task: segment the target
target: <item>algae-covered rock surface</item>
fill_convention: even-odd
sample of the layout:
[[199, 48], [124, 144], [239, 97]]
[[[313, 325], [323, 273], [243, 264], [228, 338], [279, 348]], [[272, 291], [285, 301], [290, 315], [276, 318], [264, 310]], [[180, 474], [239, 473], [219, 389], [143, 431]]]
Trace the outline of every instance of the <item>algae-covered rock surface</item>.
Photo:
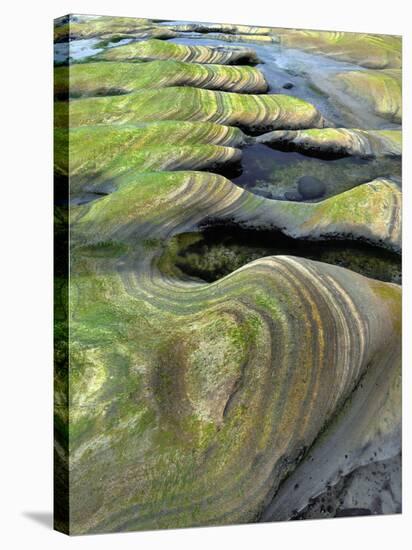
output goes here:
[[55, 73], [55, 95], [60, 98], [64, 98], [68, 94], [73, 97], [108, 95], [121, 95], [140, 90], [173, 86], [193, 86], [199, 88], [222, 90], [247, 93], [259, 93], [266, 92], [268, 87], [263, 74], [257, 69], [250, 67], [228, 67], [221, 65], [206, 65], [169, 60], [138, 64], [115, 62], [78, 64], [70, 67], [70, 75], [69, 90], [64, 89], [69, 78], [69, 67], [57, 67]]
[[71, 15], [56, 21], [55, 106], [55, 387], [55, 528], [68, 534], [84, 534], [401, 512], [401, 175], [401, 42], [398, 37], [285, 29], [242, 25]]
[[152, 39], [138, 42], [134, 42], [126, 45], [113, 48], [95, 56], [96, 59], [111, 61], [125, 61], [136, 62], [172, 59], [176, 61], [186, 61], [206, 64], [210, 63], [227, 65], [246, 64], [257, 64], [259, 59], [254, 50], [243, 47], [237, 47], [223, 48], [222, 46], [216, 47], [211, 47], [193, 44], [193, 45], [178, 44], [157, 39]]
[[72, 40], [91, 38], [110, 39], [122, 36], [141, 39], [152, 38], [170, 38], [176, 35], [173, 32], [163, 27], [157, 25], [153, 22], [147, 19], [142, 18], [108, 17], [85, 17], [78, 21], [70, 21], [64, 24], [55, 26], [54, 39], [56, 43]]
[[384, 156], [393, 157], [399, 157], [402, 153], [402, 132], [398, 130], [371, 130], [367, 131], [354, 129], [338, 128], [329, 128], [325, 129], [313, 129], [298, 131], [276, 131], [261, 135], [256, 138], [257, 142], [293, 150], [304, 152], [308, 154], [323, 156], [356, 156], [364, 158], [371, 158]]
[[[282, 128], [294, 129], [311, 127], [320, 128], [325, 126], [326, 122], [316, 107], [305, 101], [291, 96], [278, 94], [268, 95], [257, 95], [207, 90], [195, 87], [182, 86], [142, 90], [124, 95], [108, 96], [90, 99], [83, 98], [70, 102], [69, 109], [70, 122], [73, 127], [86, 125], [107, 123], [128, 124], [159, 120], [215, 122], [221, 124], [246, 128], [250, 132]], [[66, 106], [63, 102], [55, 104], [56, 125], [61, 126], [66, 123], [61, 118], [66, 111]]]
[[355, 98], [372, 109], [375, 114], [392, 122], [400, 123], [402, 119], [402, 102], [401, 79], [401, 69], [389, 69], [391, 70], [373, 71], [353, 71], [342, 73], [338, 73], [335, 78], [346, 94]]
[[342, 61], [353, 62], [363, 67], [375, 69], [401, 68], [401, 37], [397, 36], [368, 34], [362, 33], [317, 31], [294, 29], [281, 29], [276, 32], [283, 45], [325, 55]]

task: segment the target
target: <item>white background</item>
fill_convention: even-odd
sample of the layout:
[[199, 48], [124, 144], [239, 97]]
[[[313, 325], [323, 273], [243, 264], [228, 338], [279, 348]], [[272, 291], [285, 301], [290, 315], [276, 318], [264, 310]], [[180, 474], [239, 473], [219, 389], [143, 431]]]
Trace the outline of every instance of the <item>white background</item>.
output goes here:
[[[408, 0], [323, 0], [253, 0], [248, 2], [224, 0], [116, 1], [99, 0], [65, 1], [38, 0], [28, 3], [12, 1], [2, 5], [0, 36], [1, 113], [0, 128], [2, 158], [0, 208], [1, 267], [0, 304], [1, 325], [0, 472], [0, 542], [3, 548], [79, 549], [138, 548], [237, 548], [264, 547], [356, 549], [405, 548], [411, 516], [410, 452], [410, 398], [410, 322], [405, 321], [404, 379], [404, 514], [400, 516], [296, 522], [234, 527], [211, 528], [70, 538], [51, 530], [52, 488], [52, 209], [52, 18], [69, 13], [103, 14], [307, 28], [404, 34], [404, 79], [405, 115], [404, 170], [405, 214], [410, 217], [409, 160], [411, 153], [410, 127], [411, 77], [410, 57], [412, 16], [408, 11]], [[410, 278], [408, 237], [412, 238], [409, 218], [404, 225], [406, 248], [404, 267], [405, 280]], [[411, 301], [409, 285], [405, 285], [404, 312], [408, 317]]]

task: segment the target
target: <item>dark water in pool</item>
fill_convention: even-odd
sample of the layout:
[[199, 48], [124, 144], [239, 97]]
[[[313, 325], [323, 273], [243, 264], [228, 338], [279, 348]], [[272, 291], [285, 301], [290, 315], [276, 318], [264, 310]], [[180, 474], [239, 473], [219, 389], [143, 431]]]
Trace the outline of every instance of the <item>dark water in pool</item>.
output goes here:
[[312, 157], [296, 152], [288, 152], [276, 150], [262, 144], [246, 146], [242, 151], [242, 159], [237, 173], [231, 174], [231, 178], [234, 183], [256, 194], [265, 196], [272, 199], [285, 200], [285, 192], [296, 191], [298, 179], [303, 176], [313, 176], [324, 182], [326, 186], [326, 193], [317, 200], [322, 200], [328, 197], [333, 196], [379, 177], [401, 177], [401, 160], [393, 158], [363, 159], [356, 157], [348, 157], [329, 160]]
[[275, 231], [252, 231], [230, 226], [208, 228], [200, 233], [178, 235], [176, 239], [178, 252], [175, 258], [175, 264], [187, 275], [211, 282], [218, 280], [244, 265], [259, 258], [272, 255], [293, 255], [336, 265], [347, 268], [366, 276], [380, 280], [401, 284], [401, 259], [399, 255], [374, 246], [354, 241], [313, 241], [294, 239]]

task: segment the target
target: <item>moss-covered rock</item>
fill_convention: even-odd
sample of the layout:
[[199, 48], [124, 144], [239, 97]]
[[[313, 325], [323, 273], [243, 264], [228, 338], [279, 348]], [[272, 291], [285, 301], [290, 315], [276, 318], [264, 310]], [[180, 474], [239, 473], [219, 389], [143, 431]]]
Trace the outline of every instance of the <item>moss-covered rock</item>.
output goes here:
[[195, 33], [206, 34], [208, 39], [216, 39], [224, 41], [233, 42], [268, 43], [278, 43], [279, 39], [276, 33], [276, 29], [270, 27], [266, 27], [231, 24], [208, 23], [188, 23], [184, 24], [168, 24], [167, 28], [172, 31], [181, 34], [183, 37], [185, 33]]
[[313, 129], [293, 131], [274, 131], [257, 137], [255, 141], [275, 147], [285, 148], [296, 151], [300, 151], [314, 155], [323, 155], [340, 156], [353, 155], [365, 158], [382, 156], [399, 157], [402, 153], [402, 132], [398, 130], [364, 130], [340, 128], [327, 128], [323, 129]]
[[280, 40], [275, 36], [266, 35], [260, 34], [231, 34], [221, 33], [215, 32], [217, 33], [211, 33], [207, 35], [207, 38], [211, 40], [218, 40], [228, 42], [241, 42], [253, 44], [277, 44]]
[[[326, 126], [326, 121], [315, 107], [306, 101], [288, 95], [251, 95], [205, 90], [189, 87], [171, 87], [162, 89], [146, 90], [122, 96], [80, 99], [70, 102], [69, 109], [71, 127], [106, 123], [115, 124], [134, 124], [150, 121], [167, 120], [216, 122], [220, 124], [244, 127], [251, 131], [260, 131], [278, 129], [294, 129], [314, 127], [320, 128]], [[67, 120], [66, 116], [67, 112], [65, 102], [57, 102], [55, 110], [55, 123], [57, 127], [65, 126]]]
[[261, 93], [266, 91], [268, 86], [264, 77], [260, 70], [250, 67], [229, 67], [218, 65], [204, 65], [168, 60], [170, 61], [155, 61], [138, 64], [116, 62], [76, 64], [69, 67], [61, 67], [55, 68], [55, 96], [61, 99], [72, 97], [110, 95], [119, 95], [146, 89], [174, 86], [191, 86], [215, 90], [222, 90], [247, 93]]
[[132, 43], [107, 50], [94, 57], [97, 59], [112, 61], [125, 61], [134, 62], [171, 59], [177, 61], [193, 62], [207, 64], [211, 63], [216, 64], [232, 65], [242, 63], [256, 64], [260, 61], [253, 49], [234, 47], [212, 47], [194, 44], [190, 45], [177, 44], [157, 39], [153, 39]]
[[335, 75], [334, 80], [338, 86], [348, 95], [372, 109], [375, 114], [379, 116], [395, 123], [401, 123], [402, 119], [402, 93], [401, 70], [397, 69], [389, 69], [391, 70], [371, 71], [353, 71], [343, 72]]
[[208, 23], [185, 23], [181, 24], [167, 24], [167, 28], [168, 28], [177, 32], [187, 32], [194, 33], [192, 32], [202, 33], [217, 33], [237, 35], [241, 34], [244, 35], [256, 35], [258, 36], [271, 35], [274, 29], [270, 27], [258, 26], [254, 26], [238, 24]]
[[[370, 407], [357, 407], [357, 422], [365, 428], [340, 441], [339, 453], [349, 453], [348, 468], [363, 460], [367, 442], [386, 449], [387, 437], [395, 442], [399, 429], [399, 386], [394, 383], [399, 373], [399, 325], [400, 289], [395, 285], [380, 283], [334, 266], [287, 256], [269, 257], [252, 262], [213, 284], [205, 284], [177, 277], [158, 256], [167, 239], [197, 225], [213, 214], [218, 219], [258, 225], [276, 217], [277, 203], [249, 195], [221, 177], [194, 172], [129, 175], [112, 195], [72, 211], [71, 336], [70, 394], [72, 398], [70, 421], [71, 483], [70, 531], [74, 534], [254, 521], [285, 479], [306, 462], [305, 450], [315, 444], [323, 431], [323, 455], [332, 456], [336, 447], [327, 444], [329, 424], [360, 383], [370, 397]], [[373, 405], [386, 409], [385, 422], [379, 420]], [[337, 473], [332, 464], [325, 483]], [[345, 427], [352, 411], [343, 415]]]
[[[176, 122], [160, 122], [143, 124], [137, 127], [113, 126], [82, 127], [67, 131], [63, 129], [55, 131], [55, 172], [61, 179], [70, 177], [70, 193], [73, 198], [84, 192], [108, 192], [116, 188], [116, 178], [127, 173], [137, 171], [142, 172], [158, 170], [207, 169], [212, 170], [228, 163], [240, 161], [241, 153], [238, 148], [244, 144], [246, 139], [243, 133], [238, 129], [210, 123]], [[68, 142], [71, 161], [67, 164], [67, 146]]]
[[162, 26], [153, 24], [150, 20], [146, 19], [119, 17], [102, 16], [77, 22], [69, 22], [63, 25], [55, 27], [54, 32], [54, 42], [64, 42], [72, 40], [91, 38], [107, 38], [122, 35], [132, 38], [146, 39], [147, 38], [171, 38], [177, 35], [174, 32]]
[[[376, 180], [317, 203], [300, 203], [270, 200], [252, 194], [236, 186], [222, 176], [197, 172], [168, 173], [161, 174], [131, 175], [118, 179], [116, 192], [85, 207], [85, 214], [79, 222], [83, 234], [91, 233], [95, 238], [106, 240], [113, 237], [117, 230], [127, 232], [120, 238], [135, 239], [140, 227], [130, 223], [131, 218], [147, 225], [145, 220], [160, 211], [162, 218], [172, 220], [182, 229], [188, 230], [211, 219], [221, 223], [236, 222], [243, 227], [261, 229], [277, 229], [292, 237], [314, 239], [341, 238], [363, 240], [398, 251], [401, 246], [401, 218], [400, 214], [401, 194], [398, 186], [388, 180]], [[196, 205], [201, 203], [203, 208], [200, 213]], [[181, 202], [172, 198], [181, 197]], [[122, 219], [129, 222], [123, 224]]]
[[402, 61], [402, 40], [400, 36], [380, 35], [360, 33], [303, 30], [294, 29], [276, 29], [275, 33], [280, 39], [281, 44], [288, 47], [301, 49], [309, 52], [332, 57], [338, 60], [350, 62], [368, 68], [378, 69], [391, 68], [400, 68]]
[[[357, 239], [396, 251], [400, 249], [400, 189], [391, 181], [381, 178], [315, 204], [268, 200], [250, 193], [217, 174], [197, 171], [241, 158], [240, 146], [253, 141], [234, 126], [246, 127], [248, 131], [322, 129], [327, 123], [314, 105], [287, 95], [252, 95], [206, 90], [186, 86], [146, 89], [163, 78], [170, 83], [182, 63], [116, 64], [101, 60], [94, 65], [99, 83], [91, 82], [81, 66], [58, 72], [63, 82], [73, 74], [72, 84], [79, 94], [107, 93], [107, 88], [128, 93], [120, 96], [79, 98], [56, 102], [56, 184], [70, 182], [72, 194], [94, 191], [108, 195], [70, 209], [70, 292], [65, 291], [65, 282], [57, 281], [58, 296], [64, 293], [57, 323], [69, 325], [70, 345], [58, 347], [55, 392], [57, 473], [67, 475], [68, 486], [58, 480], [59, 493], [71, 504], [64, 528], [73, 534], [252, 522], [261, 517], [278, 517], [279, 502], [290, 517], [328, 484], [368, 459], [372, 448], [377, 460], [400, 450], [400, 287], [366, 278], [349, 270], [288, 255], [261, 257], [209, 284], [182, 272], [173, 259], [182, 240], [193, 241], [193, 233], [218, 225], [274, 233], [273, 229], [297, 239]], [[113, 21], [104, 17], [76, 27], [71, 37], [149, 36], [154, 32], [176, 32], [150, 22]], [[229, 39], [237, 39], [239, 31], [252, 40], [275, 38], [237, 27], [221, 29]], [[210, 62], [217, 53], [190, 51], [188, 62], [202, 57]], [[302, 490], [282, 490], [292, 478]], [[60, 25], [57, 40], [68, 38], [67, 29]], [[206, 67], [222, 77], [227, 68]], [[183, 66], [185, 74], [202, 69]], [[153, 80], [150, 67], [160, 68]], [[167, 66], [171, 72], [162, 76], [159, 71]]]

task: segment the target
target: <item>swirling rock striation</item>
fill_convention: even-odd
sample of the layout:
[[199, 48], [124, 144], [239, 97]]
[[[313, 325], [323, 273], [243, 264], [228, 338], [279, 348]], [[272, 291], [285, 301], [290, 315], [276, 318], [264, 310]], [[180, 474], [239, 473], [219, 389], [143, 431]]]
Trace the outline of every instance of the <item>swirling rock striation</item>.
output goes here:
[[215, 32], [224, 34], [237, 35], [241, 34], [246, 35], [256, 35], [260, 36], [272, 34], [274, 29], [270, 27], [255, 26], [236, 24], [206, 23], [187, 23], [185, 24], [167, 24], [167, 28], [177, 32], [182, 32], [215, 33]]
[[54, 40], [56, 43], [74, 40], [96, 38], [107, 39], [123, 37], [143, 39], [152, 38], [172, 38], [177, 35], [172, 31], [164, 27], [155, 24], [147, 19], [115, 17], [105, 17], [96, 18], [83, 20], [78, 22], [70, 22], [54, 28]]
[[[251, 229], [278, 229], [295, 238], [323, 239], [331, 238], [362, 239], [399, 252], [401, 245], [401, 221], [400, 217], [401, 193], [398, 186], [389, 180], [376, 180], [317, 203], [300, 203], [272, 200], [254, 195], [236, 186], [222, 176], [197, 172], [180, 172], [125, 176], [112, 183], [117, 192], [93, 204], [84, 219], [94, 219], [93, 233], [107, 240], [114, 230], [112, 225], [120, 223], [122, 218], [131, 219], [137, 216], [138, 189], [145, 187], [149, 195], [151, 187], [156, 190], [157, 204], [162, 204], [162, 217], [175, 217], [181, 227], [186, 231], [196, 224], [205, 224], [210, 218], [216, 223], [236, 223]], [[181, 204], [176, 200], [169, 204], [169, 198], [161, 199], [160, 189], [163, 184], [167, 197], [172, 185], [175, 195], [181, 198]], [[125, 225], [125, 230], [133, 232], [133, 225]], [[201, 201], [202, 207], [201, 213], [197, 206]]]
[[[210, 123], [178, 122], [165, 122], [143, 124], [138, 127], [112, 126], [83, 127], [71, 129], [67, 137], [67, 130], [55, 130], [56, 151], [55, 158], [55, 173], [64, 178], [70, 177], [70, 193], [72, 197], [83, 192], [108, 193], [116, 186], [116, 178], [128, 173], [151, 172], [157, 170], [216, 169], [220, 166], [239, 161], [241, 157], [240, 147], [245, 144], [246, 138], [239, 129]], [[71, 162], [67, 165], [64, 145], [68, 136], [70, 144]]]
[[402, 153], [402, 132], [398, 130], [364, 130], [340, 128], [328, 128], [324, 129], [313, 129], [293, 131], [275, 131], [265, 134], [256, 137], [256, 142], [265, 144], [275, 147], [285, 148], [315, 155], [358, 156], [364, 158], [369, 158], [385, 156], [392, 157], [400, 157]]
[[316, 31], [295, 29], [275, 29], [273, 33], [278, 36], [281, 44], [286, 47], [297, 48], [313, 53], [329, 56], [338, 60], [357, 64], [366, 68], [374, 69], [401, 68], [402, 40], [400, 36], [380, 35], [361, 33]]
[[[326, 121], [315, 107], [306, 101], [290, 96], [278, 94], [274, 95], [250, 95], [200, 89], [189, 87], [171, 87], [161, 89], [145, 90], [122, 96], [80, 99], [70, 102], [69, 109], [71, 127], [106, 123], [117, 124], [134, 124], [142, 122], [162, 120], [215, 122], [220, 124], [239, 126], [252, 131], [262, 131], [281, 128], [292, 129], [315, 127], [321, 128], [326, 125]], [[55, 116], [56, 128], [66, 125], [67, 107], [64, 102], [58, 102], [55, 107]]]
[[[287, 130], [308, 130], [303, 142], [324, 140], [327, 122], [313, 105], [288, 95], [254, 95], [177, 86], [145, 89], [153, 83], [140, 65], [122, 61], [140, 60], [129, 51], [117, 68], [101, 58], [95, 65], [101, 81], [94, 83], [82, 76], [84, 69], [73, 65], [73, 88], [80, 96], [108, 90], [108, 71], [113, 70], [113, 88], [127, 93], [121, 96], [80, 98], [56, 102], [56, 182], [69, 180], [72, 194], [93, 192], [109, 194], [70, 208], [70, 347], [70, 361], [55, 370], [56, 464], [69, 472], [70, 513], [64, 528], [72, 534], [239, 523], [294, 517], [296, 511], [304, 510], [311, 498], [374, 457], [385, 460], [400, 454], [400, 286], [370, 279], [340, 267], [288, 255], [264, 257], [249, 263], [210, 284], [183, 273], [172, 260], [176, 238], [218, 226], [282, 232], [296, 239], [355, 239], [399, 252], [401, 244], [400, 187], [382, 177], [315, 204], [271, 200], [251, 194], [220, 175], [198, 171], [241, 159], [241, 148], [255, 141], [234, 125], [252, 132], [276, 130], [296, 141], [301, 134]], [[73, 31], [73, 37], [125, 35], [136, 38], [156, 32], [176, 33], [149, 21], [127, 22], [102, 18]], [[346, 152], [369, 148], [377, 155], [395, 141], [376, 132], [367, 136], [339, 129], [328, 134], [328, 148], [345, 142]], [[217, 62], [232, 62], [240, 50], [179, 50], [178, 55], [189, 55], [182, 69], [187, 79], [187, 61]], [[217, 77], [224, 86], [226, 67], [201, 70], [194, 65], [197, 84]], [[223, 30], [231, 40], [242, 32], [252, 40], [277, 38], [233, 25]], [[183, 65], [159, 60], [152, 66], [166, 69], [163, 84], [171, 84]], [[232, 68], [244, 82], [256, 72]], [[57, 40], [68, 36], [62, 24]], [[59, 297], [65, 282], [58, 281]]]
[[[205, 65], [168, 60], [170, 61], [155, 61], [139, 64], [117, 62], [93, 63], [80, 64], [56, 68], [54, 72], [55, 78], [55, 95], [59, 98], [107, 95], [120, 95], [146, 89], [180, 86], [190, 86], [214, 90], [222, 90], [246, 93], [262, 93], [267, 91], [268, 86], [264, 76], [261, 71], [255, 68], [243, 66], [238, 67], [217, 65]], [[67, 91], [67, 85], [70, 73], [70, 85]]]
[[379, 71], [349, 71], [340, 73], [334, 76], [334, 80], [338, 86], [348, 95], [363, 103], [367, 106], [377, 115], [394, 123], [401, 123], [402, 119], [402, 94], [401, 69], [390, 69]]
[[126, 61], [135, 62], [173, 59], [171, 60], [208, 64], [236, 65], [237, 64], [255, 64], [259, 63], [259, 58], [253, 49], [236, 47], [212, 47], [200, 45], [188, 45], [178, 44], [156, 39], [140, 41], [107, 50], [95, 56], [95, 59], [110, 61]]
[[[163, 264], [158, 252], [164, 239], [196, 226], [211, 215], [260, 225], [264, 219], [276, 216], [273, 202], [252, 196], [218, 175], [181, 173], [146, 174], [120, 182], [114, 194], [73, 210], [72, 256], [76, 258], [72, 273], [73, 319], [73, 356], [71, 384], [72, 468], [71, 472], [72, 532], [79, 533], [234, 523], [254, 521], [262, 513], [287, 476], [304, 463], [305, 452], [328, 427], [363, 378], [370, 393], [376, 378], [368, 381], [367, 372], [381, 375], [399, 366], [399, 287], [377, 282], [341, 268], [292, 257], [268, 257], [249, 264], [211, 285], [176, 278]], [[382, 393], [391, 386], [391, 412], [375, 441], [385, 446], [385, 434], [396, 434], [400, 424], [396, 398], [400, 389], [382, 377]], [[358, 439], [346, 440], [354, 465], [360, 452]], [[360, 408], [357, 423], [367, 422], [371, 411]]]

